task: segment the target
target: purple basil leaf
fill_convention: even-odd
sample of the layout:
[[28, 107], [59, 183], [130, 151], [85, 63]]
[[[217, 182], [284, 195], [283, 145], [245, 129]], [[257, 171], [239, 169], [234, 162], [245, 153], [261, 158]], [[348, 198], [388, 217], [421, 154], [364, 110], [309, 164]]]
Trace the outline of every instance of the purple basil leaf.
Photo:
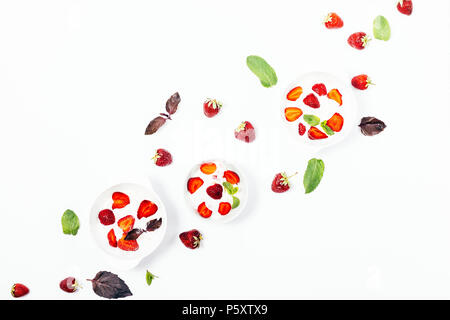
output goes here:
[[371, 136], [376, 135], [382, 132], [386, 127], [385, 123], [382, 121], [374, 117], [364, 117], [361, 119], [360, 128], [362, 133], [367, 136]]
[[157, 229], [161, 226], [162, 222], [162, 218], [158, 218], [160, 219], [153, 219], [148, 222], [146, 227], [146, 231], [153, 231]]
[[181, 100], [180, 96], [178, 92], [177, 92], [174, 94], [167, 100], [166, 105], [166, 110], [169, 114], [170, 115], [174, 114], [177, 110], [178, 104], [179, 104]]
[[166, 121], [166, 119], [160, 116], [159, 116], [150, 121], [150, 122], [147, 127], [145, 133], [145, 135], [150, 135], [156, 132]]
[[131, 296], [132, 294], [125, 282], [117, 276], [117, 275], [107, 271], [101, 271], [96, 274], [94, 279], [88, 281], [92, 282], [93, 291], [98, 295], [105, 298], [112, 299], [122, 298], [124, 297]]
[[145, 230], [136, 228], [127, 233], [129, 234], [127, 234], [124, 239], [125, 240], [134, 240], [138, 239], [141, 234], [145, 232]]

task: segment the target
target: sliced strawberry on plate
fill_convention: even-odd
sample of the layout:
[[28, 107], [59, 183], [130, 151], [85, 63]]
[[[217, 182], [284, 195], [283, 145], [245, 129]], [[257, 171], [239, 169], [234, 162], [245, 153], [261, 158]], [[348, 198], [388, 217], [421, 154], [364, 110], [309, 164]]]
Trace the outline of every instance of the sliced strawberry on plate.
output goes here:
[[239, 140], [243, 141], [247, 143], [250, 143], [254, 141], [256, 136], [255, 135], [255, 130], [251, 123], [247, 121], [244, 121], [239, 125], [237, 129], [235, 129], [235, 137]]
[[147, 200], [143, 200], [140, 205], [138, 209], [137, 214], [138, 219], [145, 218], [146, 218], [156, 213], [158, 209], [158, 206], [154, 203], [151, 201]]
[[342, 96], [338, 89], [333, 89], [329, 91], [327, 95], [328, 98], [333, 100], [337, 102], [341, 107], [342, 103]]
[[320, 106], [319, 100], [318, 99], [315, 95], [311, 93], [304, 98], [303, 103], [312, 108], [319, 108]]
[[319, 96], [323, 96], [327, 94], [327, 90], [325, 85], [323, 83], [320, 83], [313, 85], [312, 90], [318, 94]]
[[188, 191], [192, 194], [194, 193], [203, 185], [204, 181], [199, 177], [193, 177], [189, 179], [187, 183], [187, 187]]
[[308, 137], [312, 140], [316, 140], [328, 138], [328, 136], [323, 132], [315, 127], [311, 127], [308, 131]]
[[231, 204], [227, 202], [222, 202], [219, 204], [219, 208], [218, 211], [221, 215], [225, 215], [229, 213], [231, 209]]
[[128, 233], [131, 229], [132, 230], [134, 225], [135, 219], [132, 215], [128, 215], [118, 220], [117, 225], [122, 229], [124, 233]]
[[344, 123], [344, 119], [339, 113], [335, 113], [328, 121], [327, 119], [327, 126], [331, 128], [333, 131], [337, 132], [341, 131], [342, 128]]
[[207, 194], [212, 198], [216, 200], [221, 199], [222, 197], [223, 189], [222, 185], [218, 184], [213, 184], [215, 185], [209, 186], [206, 190]]
[[303, 92], [303, 91], [302, 87], [298, 86], [289, 91], [287, 95], [287, 100], [294, 101], [295, 101], [300, 97]]
[[203, 163], [200, 167], [201, 172], [207, 175], [209, 175], [215, 172], [217, 168], [216, 164], [212, 163]]
[[197, 210], [201, 217], [202, 216], [204, 218], [208, 218], [212, 215], [212, 211], [209, 209], [207, 207], [205, 203], [206, 202], [202, 202], [198, 207], [198, 209]]
[[111, 229], [108, 233], [107, 235], [108, 241], [110, 245], [110, 246], [115, 247], [117, 247], [117, 241], [116, 236], [114, 230], [115, 229]]
[[240, 182], [240, 178], [238, 174], [236, 172], [229, 170], [228, 170], [224, 172], [223, 178], [225, 178], [227, 182], [228, 182], [234, 185], [234, 184], [238, 184]]
[[117, 244], [117, 247], [125, 251], [135, 251], [139, 249], [139, 246], [137, 240], [125, 240], [125, 238], [127, 235], [127, 233], [124, 233], [121, 239], [120, 238]]
[[109, 209], [104, 209], [99, 212], [98, 217], [100, 221], [103, 225], [110, 225], [115, 223], [115, 217], [113, 211]]
[[298, 129], [299, 135], [302, 136], [305, 134], [306, 130], [306, 129], [305, 125], [300, 122], [299, 121]]
[[112, 209], [116, 209], [123, 208], [129, 204], [130, 202], [129, 196], [121, 192], [115, 192], [112, 194], [113, 206], [112, 204]]
[[300, 108], [294, 107], [289, 107], [285, 108], [285, 117], [287, 121], [292, 122], [297, 120], [303, 113], [303, 112]]

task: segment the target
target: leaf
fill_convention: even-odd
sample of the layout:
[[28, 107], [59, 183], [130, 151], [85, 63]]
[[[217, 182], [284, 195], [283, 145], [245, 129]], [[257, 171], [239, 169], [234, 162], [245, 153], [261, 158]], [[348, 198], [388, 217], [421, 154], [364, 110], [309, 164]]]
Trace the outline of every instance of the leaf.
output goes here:
[[166, 110], [170, 115], [174, 114], [177, 110], [177, 108], [181, 100], [180, 96], [178, 92], [176, 92], [167, 100], [166, 105]]
[[150, 135], [155, 133], [161, 126], [165, 124], [166, 120], [166, 119], [160, 116], [159, 116], [150, 121], [150, 122], [147, 127], [145, 133], [145, 135]]
[[361, 130], [362, 133], [367, 136], [373, 136], [378, 134], [382, 132], [386, 127], [385, 123], [382, 121], [374, 117], [363, 117], [359, 126]]
[[324, 163], [322, 160], [313, 158], [313, 159], [309, 160], [304, 176], [303, 181], [306, 195], [307, 194], [315, 190], [316, 188], [319, 184], [322, 178], [324, 171]]
[[146, 281], [148, 285], [149, 286], [150, 286], [154, 278], [157, 278], [157, 276], [152, 274], [152, 273], [147, 270], [146, 273]]
[[320, 123], [320, 124], [322, 128], [325, 132], [326, 134], [330, 136], [334, 135], [334, 131], [327, 125], [327, 121], [324, 121]]
[[381, 40], [388, 41], [390, 38], [391, 32], [389, 24], [387, 19], [383, 16], [379, 15], [374, 19], [373, 24], [373, 33], [375, 38]]
[[304, 115], [303, 118], [310, 126], [315, 126], [319, 124], [320, 122], [320, 118], [314, 115]]
[[157, 229], [161, 226], [162, 222], [162, 218], [158, 218], [160, 219], [153, 219], [148, 222], [146, 226], [146, 231], [149, 232], [153, 231]]
[[101, 271], [96, 274], [94, 279], [87, 281], [91, 281], [93, 290], [96, 294], [102, 297], [110, 299], [114, 299], [126, 297], [132, 295], [131, 291], [124, 281], [117, 276], [117, 275], [107, 271]]
[[239, 198], [233, 196], [233, 198], [232, 196], [233, 202], [231, 208], [234, 209], [240, 205], [240, 201]]
[[239, 189], [238, 187], [232, 187], [234, 186], [230, 183], [226, 181], [222, 183], [224, 184], [223, 185], [226, 190], [228, 194], [232, 195], [236, 193]]
[[252, 72], [258, 77], [262, 85], [267, 88], [276, 85], [278, 80], [275, 72], [271, 66], [262, 58], [258, 56], [252, 55], [247, 57], [247, 65]]
[[77, 216], [72, 210], [66, 210], [63, 215], [61, 219], [62, 226], [64, 235], [65, 234], [69, 234], [76, 235], [80, 226], [79, 218]]
[[132, 230], [128, 232], [129, 233], [125, 236], [124, 240], [137, 240], [141, 234], [145, 232], [145, 230], [136, 228]]

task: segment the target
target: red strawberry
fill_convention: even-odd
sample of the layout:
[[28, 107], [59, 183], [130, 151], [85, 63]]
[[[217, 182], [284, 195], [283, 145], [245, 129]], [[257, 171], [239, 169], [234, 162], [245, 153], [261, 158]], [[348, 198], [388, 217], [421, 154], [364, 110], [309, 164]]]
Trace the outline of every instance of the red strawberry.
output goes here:
[[129, 197], [125, 194], [121, 192], [114, 192], [112, 195], [113, 204], [111, 209], [122, 208], [129, 204], [130, 202], [130, 201]]
[[187, 187], [188, 191], [192, 194], [196, 192], [203, 184], [204, 182], [201, 178], [197, 177], [192, 177], [194, 178], [190, 178], [187, 183]]
[[14, 298], [18, 298], [24, 296], [29, 293], [29, 289], [25, 285], [18, 283], [17, 283], [13, 285], [11, 289], [11, 294]]
[[109, 209], [104, 209], [99, 212], [98, 217], [100, 221], [103, 225], [110, 225], [115, 223], [115, 217], [113, 211], [112, 211]]
[[205, 202], [202, 202], [198, 207], [198, 209], [197, 210], [201, 217], [208, 218], [212, 215], [212, 211], [206, 207], [206, 206]]
[[229, 213], [231, 209], [231, 204], [227, 202], [222, 202], [219, 204], [219, 208], [218, 211], [221, 215], [225, 215]]
[[295, 87], [289, 91], [287, 95], [287, 99], [291, 101], [296, 101], [300, 96], [303, 92], [303, 91], [302, 87]]
[[327, 95], [328, 98], [333, 100], [335, 101], [341, 106], [343, 102], [342, 101], [342, 95], [339, 91], [338, 89], [333, 89], [329, 91]]
[[287, 107], [289, 108], [285, 108], [285, 117], [287, 121], [292, 122], [297, 120], [303, 113], [303, 112], [300, 108], [294, 107]]
[[315, 127], [310, 127], [310, 128], [308, 131], [308, 136], [311, 140], [315, 140], [328, 138], [328, 136], [324, 133]]
[[200, 171], [205, 174], [208, 175], [209, 175], [215, 172], [217, 168], [216, 164], [212, 163], [203, 163], [200, 167]]
[[127, 233], [132, 230], [134, 225], [135, 219], [132, 215], [128, 215], [118, 220], [117, 225], [122, 229], [124, 233]]
[[333, 13], [329, 13], [324, 20], [324, 25], [325, 23], [326, 28], [331, 29], [335, 29], [343, 27], [344, 24], [343, 21], [336, 13], [332, 12]]
[[78, 283], [74, 277], [67, 277], [61, 281], [59, 285], [62, 290], [69, 293], [72, 293], [78, 290], [79, 286], [80, 287]]
[[212, 198], [216, 200], [221, 199], [222, 197], [223, 189], [222, 185], [218, 184], [213, 184], [215, 185], [209, 186], [206, 190], [207, 194]]
[[154, 203], [148, 200], [143, 200], [140, 205], [138, 209], [137, 214], [138, 219], [140, 219], [144, 217], [146, 218], [156, 213], [158, 209], [158, 206]]
[[255, 130], [251, 123], [247, 121], [243, 121], [235, 131], [235, 137], [238, 139], [247, 143], [252, 143], [255, 139]]
[[234, 185], [234, 184], [238, 184], [240, 182], [240, 178], [238, 174], [233, 171], [229, 170], [228, 170], [224, 172], [223, 178], [225, 178], [227, 182], [228, 182]]
[[360, 50], [364, 49], [367, 45], [367, 44], [371, 39], [363, 32], [357, 32], [350, 35], [347, 41], [350, 46], [356, 49]]
[[312, 108], [319, 108], [320, 106], [320, 104], [318, 98], [312, 93], [305, 97], [303, 101], [304, 103], [305, 104]]
[[364, 74], [363, 74], [353, 77], [351, 82], [353, 86], [354, 87], [360, 90], [366, 90], [369, 86], [373, 84], [368, 76]]
[[408, 16], [412, 14], [413, 9], [413, 5], [412, 0], [399, 0], [397, 6], [398, 11], [403, 14], [408, 15]]
[[335, 113], [328, 121], [327, 119], [327, 126], [331, 128], [333, 131], [337, 132], [341, 131], [342, 128], [344, 123], [344, 119], [339, 113]]
[[327, 90], [325, 85], [322, 83], [317, 84], [313, 85], [312, 90], [318, 94], [319, 96], [323, 96], [327, 94]]
[[157, 166], [163, 167], [171, 164], [172, 162], [172, 156], [167, 150], [163, 149], [158, 149], [156, 152], [154, 157], [152, 158]]
[[139, 244], [138, 246], [137, 240], [125, 240], [127, 233], [125, 232], [120, 240], [119, 240], [117, 245], [119, 249], [121, 249], [125, 251], [135, 251], [139, 249]]
[[218, 114], [222, 106], [222, 103], [214, 99], [209, 99], [209, 98], [203, 103], [204, 113], [205, 115], [210, 118], [213, 117]]
[[192, 230], [184, 232], [182, 232], [179, 236], [179, 237], [181, 241], [187, 248], [194, 249], [198, 248], [200, 244], [200, 241], [203, 239], [201, 234], [198, 230], [194, 229], [192, 229]]
[[110, 246], [115, 247], [117, 247], [117, 241], [116, 236], [114, 230], [115, 229], [111, 229], [108, 233], [107, 235], [108, 241]]
[[289, 177], [288, 177], [286, 173], [279, 173], [275, 175], [275, 176], [271, 187], [273, 192], [278, 193], [282, 193], [287, 191], [291, 188], [290, 187], [289, 179], [297, 174], [297, 173]]
[[299, 122], [298, 129], [299, 135], [303, 136], [305, 134], [306, 130], [305, 124], [304, 126], [301, 122]]

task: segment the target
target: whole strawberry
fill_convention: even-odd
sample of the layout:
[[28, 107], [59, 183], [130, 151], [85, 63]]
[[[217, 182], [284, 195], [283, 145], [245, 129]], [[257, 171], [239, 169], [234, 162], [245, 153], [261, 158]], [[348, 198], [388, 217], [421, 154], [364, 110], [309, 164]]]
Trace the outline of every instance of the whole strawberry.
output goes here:
[[194, 249], [198, 248], [200, 244], [200, 241], [203, 239], [201, 234], [198, 230], [194, 229], [192, 229], [192, 230], [184, 232], [182, 232], [179, 236], [179, 237], [182, 242], [187, 248]]
[[213, 117], [218, 114], [222, 106], [222, 103], [214, 99], [209, 99], [209, 98], [203, 103], [204, 113], [205, 115], [210, 118]]
[[11, 289], [11, 294], [14, 298], [18, 298], [26, 295], [29, 293], [29, 289], [25, 285], [18, 283], [17, 283], [13, 285]]
[[221, 199], [222, 197], [223, 189], [222, 185], [218, 184], [213, 184], [215, 185], [209, 186], [206, 190], [207, 194], [212, 198], [216, 200]]
[[370, 86], [368, 85], [373, 85], [373, 84], [368, 76], [364, 74], [363, 74], [353, 77], [351, 82], [354, 88], [361, 90], [365, 90]]
[[74, 277], [67, 277], [61, 281], [59, 285], [62, 290], [69, 293], [72, 293], [78, 290], [79, 286], [80, 287], [78, 283]]
[[356, 49], [360, 50], [364, 49], [367, 45], [367, 44], [371, 39], [363, 32], [357, 32], [350, 35], [347, 41], [350, 46]]
[[167, 150], [163, 149], [158, 149], [156, 152], [155, 156], [152, 158], [157, 166], [163, 167], [171, 164], [172, 162], [172, 156]]
[[247, 121], [243, 121], [235, 131], [235, 137], [239, 140], [249, 143], [253, 142], [255, 139], [255, 130], [251, 123]]
[[408, 15], [408, 16], [412, 14], [413, 9], [413, 5], [412, 0], [399, 0], [397, 6], [398, 11], [403, 14]]
[[343, 27], [344, 24], [343, 21], [336, 13], [332, 12], [333, 13], [329, 13], [324, 20], [325, 27], [329, 29], [335, 29]]
[[272, 185], [271, 187], [273, 192], [278, 193], [283, 193], [289, 190], [290, 186], [289, 179], [297, 174], [297, 173], [289, 177], [288, 177], [286, 173], [280, 173], [276, 174], [273, 180]]

